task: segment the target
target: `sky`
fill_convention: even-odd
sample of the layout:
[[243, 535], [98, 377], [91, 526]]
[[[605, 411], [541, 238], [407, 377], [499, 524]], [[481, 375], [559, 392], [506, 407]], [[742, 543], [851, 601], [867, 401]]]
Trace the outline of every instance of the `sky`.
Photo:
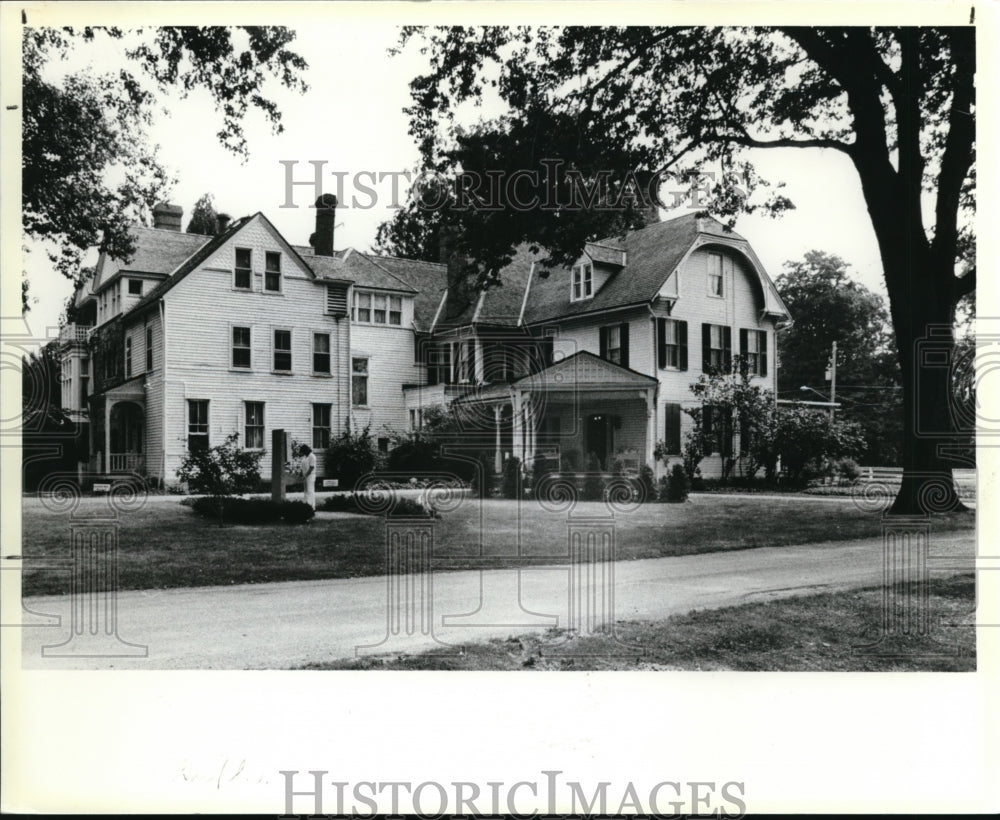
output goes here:
[[[410, 102], [408, 83], [424, 68], [425, 60], [413, 46], [393, 58], [386, 53], [398, 40], [398, 28], [386, 24], [356, 23], [349, 25], [318, 25], [298, 29], [293, 47], [310, 64], [305, 79], [311, 88], [303, 96], [274, 83], [270, 90], [282, 113], [283, 133], [276, 136], [262, 116], [252, 112], [244, 124], [250, 155], [246, 162], [220, 147], [215, 136], [220, 121], [206, 92], [196, 92], [184, 100], [175, 95], [161, 101], [168, 111], [156, 118], [150, 137], [159, 144], [161, 161], [177, 180], [168, 200], [184, 208], [184, 228], [195, 202], [208, 191], [213, 194], [217, 210], [238, 217], [261, 210], [292, 243], [305, 244], [314, 228], [313, 191], [308, 185], [294, 188], [293, 207], [285, 207], [287, 162], [296, 181], [313, 179], [313, 162], [322, 162], [328, 192], [336, 192], [335, 172], [346, 172], [348, 183], [358, 172], [402, 172], [416, 168], [419, 156], [403, 110]], [[811, 248], [837, 254], [849, 263], [858, 281], [884, 295], [878, 250], [855, 171], [846, 156], [830, 150], [774, 149], [753, 151], [750, 156], [763, 179], [786, 182], [784, 192], [797, 207], [776, 220], [762, 215], [742, 215], [735, 227], [751, 243], [772, 279], [781, 274], [785, 261], [801, 259]], [[43, 255], [35, 251], [25, 261], [34, 302], [28, 320], [34, 335], [56, 325], [72, 288], [69, 282], [50, 270]], [[373, 244], [379, 224], [392, 216], [391, 175], [378, 188], [377, 206], [350, 208], [351, 185], [338, 212], [335, 245], [366, 250]], [[80, 53], [65, 66], [68, 71], [88, 64], [97, 73], [116, 68], [124, 59], [118, 49], [104, 42], [99, 50]], [[406, 183], [401, 181], [399, 202], [404, 201]], [[366, 205], [369, 199], [358, 192], [359, 204]]]

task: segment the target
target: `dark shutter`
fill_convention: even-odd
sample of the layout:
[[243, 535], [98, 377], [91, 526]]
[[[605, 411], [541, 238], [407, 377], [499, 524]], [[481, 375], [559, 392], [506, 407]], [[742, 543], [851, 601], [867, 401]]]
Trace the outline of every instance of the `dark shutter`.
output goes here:
[[761, 376], [767, 376], [768, 372], [767, 345], [767, 339], [768, 335], [766, 331], [759, 331], [759, 362], [760, 360], [759, 371]]
[[702, 447], [704, 456], [708, 456], [712, 454], [714, 450], [713, 445], [714, 407], [710, 405], [704, 405], [702, 413]]
[[666, 319], [662, 318], [657, 318], [656, 320], [658, 368], [663, 369], [667, 366], [666, 333]]
[[629, 368], [629, 323], [625, 322], [620, 325], [620, 363], [622, 367]]
[[608, 328], [602, 326], [599, 330], [599, 354], [602, 359], [608, 359]]
[[711, 358], [710, 354], [711, 346], [711, 339], [710, 324], [702, 323], [702, 369], [703, 373], [710, 373], [711, 369]]
[[688, 346], [687, 321], [677, 321], [679, 356], [679, 369], [685, 372], [688, 368]]
[[748, 346], [748, 330], [743, 328], [739, 329], [739, 343], [740, 347], [739, 351], [741, 356], [745, 358], [747, 354]]
[[720, 422], [720, 451], [723, 456], [728, 458], [733, 456], [733, 439], [734, 437], [732, 408], [725, 408], [721, 414], [722, 418]]
[[732, 363], [732, 340], [731, 327], [723, 326], [723, 367], [725, 372], [728, 373], [731, 371]]
[[679, 404], [673, 403], [668, 403], [664, 405], [665, 428], [665, 434], [664, 438], [668, 454], [681, 454], [680, 428], [680, 416], [681, 408]]

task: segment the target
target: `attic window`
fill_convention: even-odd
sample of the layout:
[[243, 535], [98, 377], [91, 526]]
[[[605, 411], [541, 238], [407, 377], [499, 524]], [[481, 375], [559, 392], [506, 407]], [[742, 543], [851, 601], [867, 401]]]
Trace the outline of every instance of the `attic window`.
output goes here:
[[142, 295], [143, 289], [143, 280], [139, 279], [128, 279], [128, 291], [129, 295]]
[[571, 301], [576, 301], [589, 298], [593, 295], [593, 269], [592, 264], [588, 262], [573, 267], [573, 284]]

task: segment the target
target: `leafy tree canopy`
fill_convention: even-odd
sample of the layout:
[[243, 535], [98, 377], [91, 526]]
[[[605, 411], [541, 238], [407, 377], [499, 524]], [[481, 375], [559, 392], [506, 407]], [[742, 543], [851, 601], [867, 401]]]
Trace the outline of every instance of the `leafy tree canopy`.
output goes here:
[[218, 223], [218, 215], [214, 206], [214, 200], [211, 193], [205, 193], [196, 203], [193, 209], [192, 214], [186, 229], [186, 233], [191, 233], [212, 236], [216, 234]]
[[[294, 91], [308, 89], [301, 76], [308, 64], [290, 48], [295, 33], [281, 27], [176, 27], [128, 30], [113, 28], [25, 28], [23, 35], [23, 229], [28, 238], [42, 242], [54, 267], [67, 277], [80, 281], [82, 254], [95, 245], [124, 260], [135, 250], [127, 227], [164, 195], [171, 182], [146, 133], [161, 99], [172, 93], [183, 97], [196, 90], [208, 91], [223, 121], [216, 135], [221, 145], [242, 157], [249, 155], [242, 124], [251, 109], [261, 112], [277, 132], [282, 131], [281, 114], [266, 87], [273, 80]], [[122, 68], [98, 74], [89, 68], [60, 77], [58, 66], [82, 44], [100, 41], [122, 47], [126, 61]]]

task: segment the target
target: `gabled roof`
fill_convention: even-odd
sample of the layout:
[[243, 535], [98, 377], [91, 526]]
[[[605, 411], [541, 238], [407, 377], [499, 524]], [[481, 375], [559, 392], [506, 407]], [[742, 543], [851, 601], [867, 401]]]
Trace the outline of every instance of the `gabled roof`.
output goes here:
[[98, 290], [119, 271], [142, 273], [169, 274], [193, 253], [208, 242], [212, 237], [196, 234], [191, 234], [136, 225], [129, 228], [135, 242], [135, 252], [131, 260], [126, 264], [107, 255], [102, 255], [93, 280], [93, 290]]
[[565, 391], [580, 388], [614, 388], [633, 387], [645, 389], [658, 384], [658, 379], [608, 361], [588, 351], [581, 350], [550, 366], [541, 372], [526, 376], [514, 382], [514, 387], [529, 387], [533, 390]]

